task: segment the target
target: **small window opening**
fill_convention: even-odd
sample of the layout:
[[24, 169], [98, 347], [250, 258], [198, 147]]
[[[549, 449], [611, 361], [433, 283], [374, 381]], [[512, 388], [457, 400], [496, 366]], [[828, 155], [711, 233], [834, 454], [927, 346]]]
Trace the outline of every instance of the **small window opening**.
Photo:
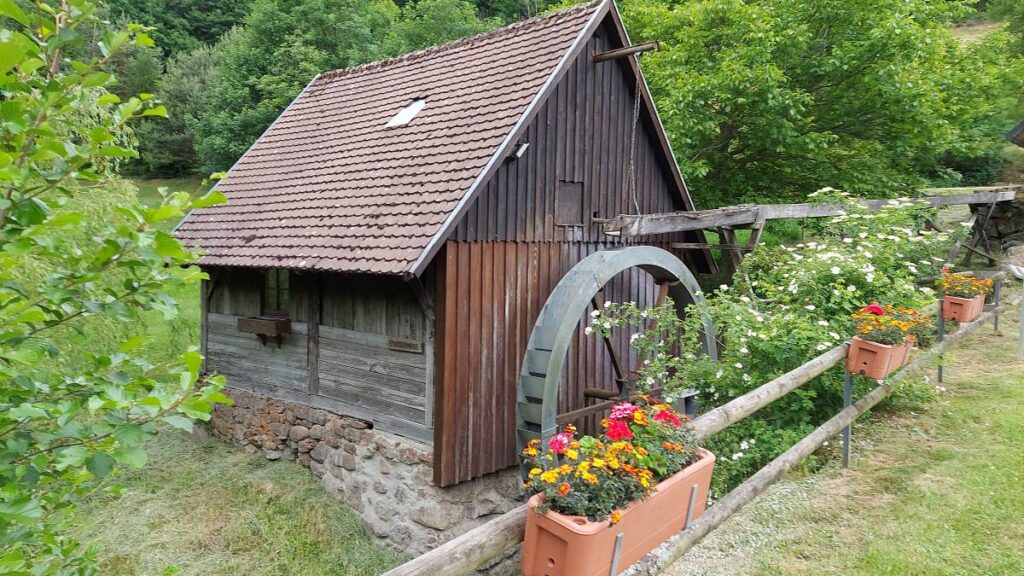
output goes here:
[[426, 102], [426, 98], [417, 98], [400, 111], [387, 123], [386, 127], [391, 128], [406, 125], [424, 108]]
[[289, 273], [287, 269], [283, 269], [273, 268], [266, 271], [264, 283], [263, 314], [268, 315], [278, 315], [288, 310], [290, 298], [289, 289]]

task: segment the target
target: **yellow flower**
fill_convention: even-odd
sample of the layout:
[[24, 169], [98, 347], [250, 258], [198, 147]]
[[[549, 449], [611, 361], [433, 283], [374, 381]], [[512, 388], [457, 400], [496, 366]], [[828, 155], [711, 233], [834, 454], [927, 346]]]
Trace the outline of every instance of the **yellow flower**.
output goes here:
[[540, 479], [545, 483], [550, 484], [556, 482], [559, 478], [559, 472], [555, 469], [551, 469], [553, 470], [548, 470], [540, 474]]
[[610, 523], [613, 525], [619, 523], [621, 520], [621, 513], [617, 510], [616, 510], [611, 513], [610, 519]]
[[597, 468], [604, 468], [606, 464], [604, 460], [599, 458], [594, 458], [593, 461], [593, 466]]
[[566, 449], [565, 454], [568, 458], [572, 460], [576, 460], [578, 458], [578, 454], [577, 450], [571, 449]]
[[534, 477], [541, 474], [543, 471], [539, 468], [532, 468], [529, 472], [529, 477]]

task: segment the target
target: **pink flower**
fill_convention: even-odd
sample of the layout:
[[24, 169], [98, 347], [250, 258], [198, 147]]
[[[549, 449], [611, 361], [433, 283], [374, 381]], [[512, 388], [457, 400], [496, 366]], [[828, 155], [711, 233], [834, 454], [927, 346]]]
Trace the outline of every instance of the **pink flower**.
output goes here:
[[625, 420], [631, 418], [633, 414], [639, 410], [638, 407], [628, 402], [622, 402], [614, 405], [611, 410], [610, 418], [615, 419], [621, 419]]
[[561, 455], [567, 449], [572, 439], [572, 435], [567, 432], [563, 432], [557, 434], [550, 439], [548, 443], [548, 447], [553, 453]]

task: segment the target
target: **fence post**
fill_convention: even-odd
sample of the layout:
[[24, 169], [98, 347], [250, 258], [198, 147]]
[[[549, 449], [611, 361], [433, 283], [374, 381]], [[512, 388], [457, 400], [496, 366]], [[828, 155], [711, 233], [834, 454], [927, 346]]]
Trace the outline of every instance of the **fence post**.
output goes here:
[[[842, 447], [842, 464], [844, 468], [849, 467], [851, 442], [852, 422], [843, 428], [842, 437], [843, 446]], [[843, 405], [845, 409], [851, 406], [852, 402], [852, 375], [848, 370], [844, 372], [844, 400]]]
[[[943, 342], [945, 335], [945, 321], [943, 317], [943, 308], [944, 298], [940, 298], [938, 302], [938, 311], [936, 316], [937, 320], [937, 342]], [[937, 381], [940, 385], [943, 381], [943, 356], [941, 353], [937, 355], [938, 364], [937, 369]]]
[[1001, 303], [1002, 280], [998, 280], [995, 284], [994, 288], [993, 301], [996, 308], [993, 321], [994, 333], [999, 334], [999, 327], [1000, 315], [998, 308]]

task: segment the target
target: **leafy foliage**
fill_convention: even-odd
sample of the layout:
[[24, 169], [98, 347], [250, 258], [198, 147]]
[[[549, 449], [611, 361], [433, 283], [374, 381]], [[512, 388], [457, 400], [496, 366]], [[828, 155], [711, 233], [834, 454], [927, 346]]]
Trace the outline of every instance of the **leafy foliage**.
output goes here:
[[940, 160], [948, 153], [977, 156], [997, 142], [1011, 123], [1006, 104], [1019, 94], [1022, 61], [1008, 56], [1006, 35], [998, 35], [969, 48], [959, 45], [948, 29], [949, 20], [965, 13], [967, 3], [953, 0], [861, 0], [837, 3], [824, 0], [784, 0], [778, 1], [702, 0], [675, 4], [652, 0], [626, 0], [622, 8], [635, 40], [659, 40], [662, 49], [644, 57], [644, 68], [679, 161], [703, 207], [736, 202], [740, 198], [797, 198], [828, 183], [856, 194], [883, 196], [911, 192], [936, 174], [947, 174]]
[[151, 34], [158, 45], [169, 55], [175, 55], [213, 44], [226, 32], [244, 18], [251, 0], [105, 0], [106, 11], [114, 21], [125, 20], [142, 24], [152, 28]]
[[[705, 298], [721, 350], [718, 363], [702, 355], [702, 318], [695, 308], [682, 320], [676, 319], [671, 304], [657, 309], [641, 309], [631, 303], [610, 303], [590, 321], [589, 331], [604, 334], [622, 326], [642, 330], [631, 341], [639, 356], [645, 359], [638, 371], [642, 384], [665, 388], [669, 397], [682, 388], [698, 389], [702, 405], [711, 408], [725, 403], [801, 365], [849, 339], [855, 333], [851, 315], [870, 302], [883, 302], [902, 307], [922, 308], [936, 299], [932, 289], [915, 285], [916, 277], [936, 274], [955, 235], [915, 230], [926, 209], [908, 200], [895, 200], [885, 209], [875, 213], [860, 212], [844, 193], [824, 189], [816, 197], [829, 202], [849, 202], [848, 213], [833, 219], [816, 240], [791, 246], [764, 247], [745, 259], [731, 287], [723, 286]], [[837, 367], [790, 393], [750, 417], [707, 440], [707, 447], [719, 455], [713, 492], [722, 495], [831, 416], [842, 404], [842, 372]], [[859, 382], [861, 389], [871, 384]]]
[[190, 430], [192, 418], [208, 419], [212, 403], [228, 399], [219, 392], [224, 383], [221, 377], [204, 378], [200, 376], [201, 356], [193, 349], [171, 362], [152, 362], [142, 351], [145, 338], [112, 341], [107, 348], [65, 337], [89, 322], [133, 323], [144, 313], [156, 312], [172, 319], [177, 308], [170, 289], [197, 282], [206, 276], [190, 263], [197, 258], [163, 229], [190, 208], [221, 202], [219, 195], [192, 201], [187, 193], [169, 194], [159, 206], [148, 208], [125, 202], [86, 235], [76, 232], [86, 218], [78, 198], [113, 185], [110, 175], [116, 160], [136, 155], [122, 138], [128, 122], [167, 112], [143, 97], [123, 99], [107, 91], [114, 77], [105, 70], [117, 53], [129, 46], [152, 47], [152, 40], [138, 27], [102, 33], [97, 46], [100, 58], [79, 61], [73, 55], [91, 53], [82, 47], [91, 36], [80, 32], [99, 29], [95, 5], [84, 0], [67, 1], [55, 6], [39, 2], [29, 11], [10, 1], [0, 1], [4, 29], [0, 35], [0, 88], [4, 92], [0, 145], [0, 446], [0, 561], [8, 574], [92, 574], [93, 553], [62, 534], [64, 522], [80, 497], [119, 466], [142, 466], [147, 458], [141, 442], [161, 424]]
[[321, 72], [355, 65], [444, 42], [494, 25], [495, 21], [481, 22], [471, 5], [461, 0], [426, 0], [423, 9], [412, 3], [402, 11], [390, 0], [255, 0], [242, 28], [227, 34], [215, 48], [218, 53], [218, 64], [210, 73], [202, 112], [190, 125], [200, 160], [207, 171], [228, 169], [297, 95], [308, 82]]

